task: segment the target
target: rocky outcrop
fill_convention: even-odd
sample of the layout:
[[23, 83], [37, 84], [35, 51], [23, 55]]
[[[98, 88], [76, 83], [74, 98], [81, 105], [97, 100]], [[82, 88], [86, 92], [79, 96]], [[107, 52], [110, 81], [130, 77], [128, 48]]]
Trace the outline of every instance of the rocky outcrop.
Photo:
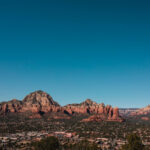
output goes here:
[[133, 113], [134, 113], [139, 109], [137, 108], [120, 108], [119, 110], [119, 114], [122, 116], [129, 116]]
[[41, 113], [56, 112], [61, 111], [61, 108], [59, 104], [53, 100], [51, 96], [45, 92], [41, 91], [37, 91], [35, 92], [34, 92], [28, 95], [24, 98], [22, 102], [23, 102], [23, 104], [21, 112], [23, 112], [30, 111], [34, 113], [41, 112]]
[[107, 105], [104, 109], [104, 113], [101, 113], [93, 115], [86, 119], [81, 120], [84, 122], [89, 122], [94, 121], [98, 122], [105, 121], [113, 121], [118, 122], [122, 122], [125, 120], [121, 117], [120, 117], [119, 113], [119, 109], [117, 108], [112, 108], [112, 107], [108, 105], [108, 107]]
[[32, 93], [31, 93], [24, 98], [23, 101], [15, 100], [10, 101], [8, 102], [4, 102], [0, 103], [0, 114], [15, 113], [24, 113], [29, 112], [30, 116], [29, 118], [40, 118], [41, 116], [42, 115], [46, 113], [57, 113], [58, 115], [58, 112], [62, 114], [68, 115], [79, 114], [89, 114], [95, 115], [88, 119], [92, 121], [93, 120], [98, 121], [98, 120], [117, 121], [121, 121], [121, 119], [119, 115], [119, 111], [118, 108], [113, 108], [109, 105], [105, 106], [103, 103], [99, 104], [96, 103], [89, 99], [79, 104], [70, 104], [66, 106], [62, 107], [56, 102], [53, 99], [50, 95], [45, 92], [41, 91], [36, 91]]
[[22, 102], [18, 100], [14, 99], [8, 102], [4, 102], [0, 103], [0, 114], [12, 113], [19, 112], [22, 108]]
[[105, 109], [104, 110], [105, 106], [103, 103], [99, 104], [96, 104], [98, 103], [91, 101], [93, 100], [88, 99], [87, 100], [79, 104], [70, 104], [64, 107], [65, 110], [71, 114], [78, 113], [86, 114], [86, 113], [90, 114], [94, 114], [94, 113], [98, 114], [100, 113], [104, 113]]
[[41, 91], [36, 91], [32, 93], [31, 93], [24, 98], [23, 101], [20, 101], [15, 99], [8, 102], [4, 102], [0, 103], [0, 114], [6, 114], [12, 112], [12, 113], [16, 112], [21, 113], [27, 112], [38, 113], [43, 114], [41, 113], [56, 112], [62, 111], [62, 107], [56, 102], [54, 101], [50, 95], [45, 92]]
[[141, 115], [145, 115], [150, 114], [150, 105], [148, 105], [148, 106], [137, 110], [137, 111], [131, 113], [131, 116]]
[[82, 122], [96, 122], [107, 121], [118, 122], [122, 122], [125, 120], [123, 119], [120, 117], [119, 117], [115, 119], [111, 119], [107, 117], [107, 116], [103, 114], [98, 114], [100, 115], [93, 115], [86, 119], [83, 119]]
[[105, 106], [102, 102], [101, 104], [96, 104], [98, 103], [91, 101], [93, 100], [88, 99], [87, 100], [79, 104], [70, 104], [64, 107], [64, 109], [70, 113], [81, 113], [86, 114], [84, 113], [93, 114], [107, 114], [111, 119], [112, 117], [115, 118], [119, 115], [119, 109], [117, 108], [111, 108], [113, 107], [109, 105]]
[[89, 99], [87, 99], [87, 100], [79, 104], [73, 104], [65, 106], [64, 109], [70, 114], [92, 114], [92, 116], [91, 116], [87, 119], [81, 120], [86, 122], [91, 121], [116, 121], [121, 122], [124, 120], [120, 117], [119, 113], [119, 109], [117, 108], [111, 108], [113, 107], [109, 105], [105, 106], [103, 103], [99, 104], [96, 103]]
[[31, 119], [39, 119], [43, 117], [38, 113], [34, 113], [28, 117]]

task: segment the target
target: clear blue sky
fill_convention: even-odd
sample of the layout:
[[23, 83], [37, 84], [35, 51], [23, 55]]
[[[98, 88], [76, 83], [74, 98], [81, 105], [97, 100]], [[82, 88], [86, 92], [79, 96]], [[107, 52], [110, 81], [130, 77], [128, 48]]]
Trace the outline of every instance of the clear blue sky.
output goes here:
[[142, 107], [150, 104], [150, 8], [150, 2], [147, 0], [79, 0], [18, 0], [1, 0], [0, 3], [0, 101], [5, 101], [14, 98], [23, 99], [25, 95], [39, 89], [46, 91], [57, 101], [62, 105], [69, 103], [80, 102], [88, 98], [90, 98], [97, 102], [103, 102], [114, 106], [125, 107]]

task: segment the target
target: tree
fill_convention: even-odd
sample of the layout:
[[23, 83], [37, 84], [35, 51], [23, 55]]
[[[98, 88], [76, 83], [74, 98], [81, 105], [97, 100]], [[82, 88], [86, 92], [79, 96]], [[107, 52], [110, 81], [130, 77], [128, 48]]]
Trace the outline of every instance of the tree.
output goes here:
[[69, 145], [65, 145], [64, 148], [66, 150], [101, 150], [101, 148], [98, 148], [97, 144], [93, 143], [89, 143], [88, 141], [84, 140], [82, 141], [81, 141], [78, 143], [71, 145], [73, 144]]
[[32, 147], [33, 146], [35, 150], [55, 150], [59, 149], [60, 145], [58, 139], [55, 137], [49, 137], [44, 139], [43, 138], [40, 142], [36, 142], [32, 143]]
[[144, 150], [144, 145], [142, 144], [142, 140], [140, 138], [137, 134], [134, 133], [127, 136], [127, 144], [123, 145], [121, 149], [122, 150]]

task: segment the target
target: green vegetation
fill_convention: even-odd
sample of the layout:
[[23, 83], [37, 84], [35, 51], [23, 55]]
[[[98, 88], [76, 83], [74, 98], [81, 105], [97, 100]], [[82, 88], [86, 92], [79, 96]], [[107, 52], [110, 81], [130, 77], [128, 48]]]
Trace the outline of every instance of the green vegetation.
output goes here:
[[31, 146], [36, 150], [101, 150], [101, 148], [97, 148], [99, 147], [94, 143], [89, 143], [88, 141], [84, 140], [78, 143], [74, 144], [69, 144], [69, 143], [64, 145], [60, 145], [60, 144], [57, 138], [53, 137], [50, 137], [46, 138], [38, 142], [35, 142], [31, 143]]
[[34, 148], [36, 150], [58, 150], [60, 146], [58, 139], [54, 137], [49, 137], [44, 139], [43, 139], [39, 142], [34, 142], [31, 144]]
[[143, 145], [141, 140], [139, 136], [136, 136], [138, 135], [134, 133], [127, 136], [127, 144], [125, 144], [124, 147], [123, 145], [121, 150], [144, 150], [144, 145]]
[[97, 144], [93, 143], [89, 143], [89, 142], [85, 140], [83, 141], [82, 141], [76, 144], [65, 145], [62, 147], [66, 150], [101, 150], [101, 148], [98, 148]]
[[[38, 134], [42, 132], [51, 134], [56, 137], [55, 132], [60, 132], [75, 133], [73, 137], [69, 138], [65, 136], [57, 136], [58, 140], [59, 140], [58, 145], [59, 145], [58, 150], [74, 150], [78, 149], [91, 150], [99, 150], [96, 146], [109, 150], [113, 150], [117, 147], [120, 148], [126, 141], [126, 136], [132, 133], [136, 133], [140, 138], [134, 135], [128, 137], [127, 144], [122, 147], [122, 150], [149, 150], [150, 136], [150, 121], [145, 121], [138, 118], [133, 118], [128, 117], [126, 121], [122, 123], [116, 122], [81, 122], [81, 120], [88, 117], [83, 115], [75, 115], [69, 119], [53, 119], [51, 116], [56, 114], [45, 114], [40, 118], [36, 118], [30, 119], [25, 116], [27, 115], [17, 114], [10, 114], [8, 115], [0, 116], [0, 136], [3, 137], [9, 137], [9, 136], [15, 134], [16, 141], [12, 139], [6, 140], [7, 145], [4, 143], [2, 143], [3, 139], [1, 139], [0, 150], [4, 146], [14, 149], [18, 148], [19, 149], [29, 147], [25, 142], [31, 142], [38, 139], [44, 139], [48, 135], [40, 135], [40, 138]], [[46, 141], [42, 141], [38, 143], [34, 143], [34, 147], [38, 150], [43, 147]], [[89, 142], [81, 141], [85, 139], [97, 143], [97, 145]], [[31, 133], [32, 135], [28, 135], [28, 133], [33, 131], [37, 133]], [[16, 133], [23, 134], [23, 136], [18, 135]], [[141, 140], [145, 145], [147, 146], [143, 146]], [[138, 149], [133, 145], [137, 145]], [[136, 142], [130, 142], [134, 140]], [[128, 149], [131, 147], [133, 149]], [[23, 144], [21, 143], [23, 140]]]

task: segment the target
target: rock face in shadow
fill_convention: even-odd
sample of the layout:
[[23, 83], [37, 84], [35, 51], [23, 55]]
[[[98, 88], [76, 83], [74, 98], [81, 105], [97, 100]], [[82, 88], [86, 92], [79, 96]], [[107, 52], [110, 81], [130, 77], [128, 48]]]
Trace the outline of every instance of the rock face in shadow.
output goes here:
[[121, 117], [119, 116], [119, 112], [118, 108], [113, 108], [109, 105], [105, 106], [103, 103], [99, 104], [96, 103], [89, 99], [79, 104], [70, 104], [66, 106], [62, 107], [56, 102], [53, 99], [50, 95], [45, 92], [41, 91], [36, 91], [32, 93], [31, 93], [28, 95], [21, 101], [15, 99], [11, 101], [7, 102], [4, 102], [0, 103], [0, 114], [15, 113], [24, 113], [29, 112], [33, 114], [29, 117], [32, 118], [36, 117], [40, 118], [40, 116], [46, 113], [60, 113], [71, 116], [74, 114], [92, 114], [93, 116], [83, 121], [96, 121], [100, 120], [113, 121], [120, 121], [121, 123]]

